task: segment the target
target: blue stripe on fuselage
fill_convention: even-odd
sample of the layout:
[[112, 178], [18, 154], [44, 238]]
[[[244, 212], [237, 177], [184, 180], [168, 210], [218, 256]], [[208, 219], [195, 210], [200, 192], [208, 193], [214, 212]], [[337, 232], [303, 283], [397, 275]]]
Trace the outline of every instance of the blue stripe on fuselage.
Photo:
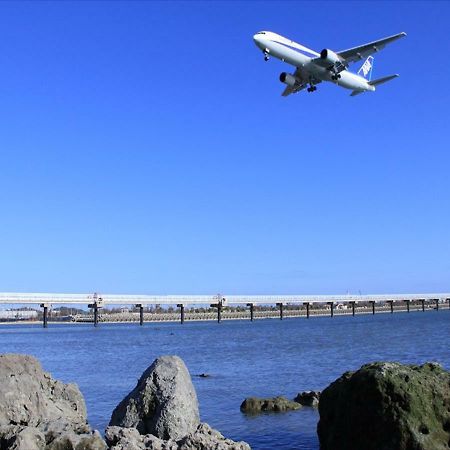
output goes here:
[[284, 43], [280, 42], [274, 40], [273, 42], [281, 45], [297, 52], [304, 55], [309, 57], [314, 58], [318, 57], [318, 55], [312, 53], [307, 51], [301, 50], [297, 48]]

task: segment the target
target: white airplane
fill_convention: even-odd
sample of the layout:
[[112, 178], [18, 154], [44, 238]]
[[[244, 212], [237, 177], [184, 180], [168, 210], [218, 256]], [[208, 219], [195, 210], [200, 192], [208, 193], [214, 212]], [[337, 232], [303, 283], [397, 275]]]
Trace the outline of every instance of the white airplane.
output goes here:
[[[373, 54], [381, 50], [388, 44], [407, 35], [404, 32], [356, 47], [338, 52], [334, 52], [328, 49], [321, 50], [320, 54], [280, 35], [269, 31], [260, 31], [253, 36], [255, 44], [263, 51], [265, 60], [269, 60], [270, 55], [296, 67], [295, 73], [291, 74], [284, 72], [280, 74], [280, 81], [288, 86], [281, 95], [286, 96], [301, 91], [309, 85], [307, 91], [312, 92], [317, 89], [316, 85], [324, 81], [328, 81], [344, 88], [352, 90], [351, 97], [367, 91], [375, 91], [376, 86], [396, 78], [398, 74], [391, 75], [371, 81], [371, 76], [373, 65]], [[367, 57], [357, 74], [347, 71], [349, 64], [363, 59]]]

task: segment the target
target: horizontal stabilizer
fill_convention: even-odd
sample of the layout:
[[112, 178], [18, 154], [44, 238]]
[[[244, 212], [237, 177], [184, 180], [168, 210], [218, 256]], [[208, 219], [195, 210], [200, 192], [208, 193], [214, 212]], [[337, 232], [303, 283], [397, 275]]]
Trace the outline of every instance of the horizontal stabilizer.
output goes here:
[[392, 75], [380, 78], [369, 82], [368, 84], [373, 86], [377, 86], [384, 83], [389, 81], [399, 76], [398, 74], [393, 74], [395, 75]]

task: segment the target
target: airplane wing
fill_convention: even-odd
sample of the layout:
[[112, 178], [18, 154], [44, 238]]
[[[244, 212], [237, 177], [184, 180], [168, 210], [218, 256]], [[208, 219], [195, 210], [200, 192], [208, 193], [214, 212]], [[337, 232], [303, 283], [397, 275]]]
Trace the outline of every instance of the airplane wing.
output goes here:
[[298, 92], [306, 88], [307, 86], [307, 84], [306, 83], [302, 84], [298, 84], [294, 86], [287, 86], [281, 95], [285, 97], [291, 94], [293, 94]]
[[401, 32], [401, 33], [372, 42], [356, 47], [341, 51], [336, 53], [341, 57], [348, 63], [358, 61], [371, 55], [383, 49], [386, 45], [399, 39], [407, 35], [405, 32]]
[[[294, 74], [294, 77], [301, 81], [293, 86], [288, 85], [285, 89], [281, 95], [285, 97], [291, 94], [297, 93], [298, 92], [306, 88], [308, 84], [302, 75], [302, 72], [300, 68], [297, 68]], [[318, 79], [314, 79], [312, 80], [314, 84], [318, 84], [322, 81]]]

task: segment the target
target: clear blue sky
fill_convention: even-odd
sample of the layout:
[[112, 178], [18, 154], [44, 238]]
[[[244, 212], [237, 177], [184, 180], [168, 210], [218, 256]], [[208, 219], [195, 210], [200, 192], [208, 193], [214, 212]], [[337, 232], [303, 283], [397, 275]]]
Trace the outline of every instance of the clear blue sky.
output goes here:
[[[361, 293], [450, 291], [449, 77], [448, 72], [450, 3], [417, 2], [229, 3], [86, 2], [0, 3], [0, 291], [136, 293]], [[375, 57], [374, 78], [398, 72], [402, 77], [380, 87], [376, 93], [350, 97], [348, 91], [322, 84], [314, 94], [303, 93], [283, 99], [278, 74], [290, 67], [278, 61], [265, 62], [251, 39], [255, 31], [273, 30], [318, 51], [325, 47], [340, 50], [402, 31], [409, 35]]]

